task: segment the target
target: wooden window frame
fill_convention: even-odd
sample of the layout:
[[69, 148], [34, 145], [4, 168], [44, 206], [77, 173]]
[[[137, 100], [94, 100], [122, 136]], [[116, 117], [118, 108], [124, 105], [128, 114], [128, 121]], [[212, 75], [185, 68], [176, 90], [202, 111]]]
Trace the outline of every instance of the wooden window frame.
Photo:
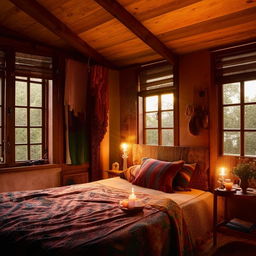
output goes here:
[[[48, 161], [48, 142], [47, 136], [48, 126], [48, 83], [49, 79], [41, 78], [41, 82], [34, 81], [31, 79], [39, 77], [37, 77], [29, 75], [25, 75], [24, 72], [21, 76], [28, 78], [25, 80], [18, 78], [15, 77], [15, 82], [17, 81], [26, 82], [27, 84], [27, 105], [25, 106], [18, 106], [14, 105], [14, 109], [19, 108], [27, 109], [27, 125], [25, 126], [18, 126], [14, 123], [14, 129], [19, 128], [26, 128], [27, 130], [27, 143], [21, 143], [17, 144], [15, 143], [14, 147], [19, 146], [27, 146], [27, 152], [28, 160], [26, 161], [16, 161], [15, 159], [15, 163], [25, 163], [32, 160], [31, 157], [31, 146], [36, 145], [41, 145], [42, 149], [42, 158], [40, 159], [44, 159], [47, 163]], [[34, 106], [30, 106], [30, 89], [31, 83], [40, 84], [42, 87], [42, 106], [40, 107]], [[40, 109], [42, 112], [42, 122], [40, 126], [34, 126], [30, 125], [30, 110], [32, 109]], [[30, 129], [34, 129], [32, 128], [41, 128], [42, 130], [41, 143], [31, 143], [30, 140]], [[15, 98], [16, 96], [16, 91], [14, 96]], [[46, 158], [43, 156], [47, 156]]]
[[[38, 83], [43, 84], [42, 85], [42, 106], [39, 108], [42, 109], [42, 126], [36, 126], [36, 128], [44, 127], [42, 129], [42, 139], [41, 143], [30, 143], [29, 138], [30, 134], [29, 130], [35, 126], [30, 126], [29, 119], [29, 115], [26, 117], [28, 118], [26, 126], [22, 126], [22, 128], [29, 128], [28, 130], [27, 145], [42, 145], [42, 160], [45, 154], [48, 157], [45, 159], [44, 164], [49, 164], [49, 149], [48, 151], [49, 143], [49, 115], [48, 111], [50, 111], [49, 107], [49, 90], [48, 86], [44, 86], [51, 80], [52, 82], [53, 80], [58, 81], [54, 76], [47, 75], [33, 74], [29, 71], [15, 71], [15, 53], [20, 51], [19, 49], [13, 49], [6, 47], [2, 47], [1, 49], [5, 54], [5, 59], [6, 65], [4, 72], [0, 73], [4, 78], [3, 81], [3, 85], [2, 89], [4, 93], [4, 97], [3, 98], [5, 102], [3, 109], [2, 108], [3, 113], [2, 118], [4, 126], [3, 133], [3, 144], [4, 162], [0, 162], [0, 171], [4, 168], [13, 168], [29, 164], [33, 160], [21, 161], [15, 161], [15, 127], [19, 128], [15, 124], [15, 108], [17, 107], [26, 108], [28, 112], [29, 110], [38, 108], [39, 107], [30, 107], [28, 102], [27, 106], [15, 106], [15, 86], [16, 76], [23, 76], [27, 77], [27, 80], [16, 80], [24, 81], [28, 84], [33, 83], [37, 83], [36, 81], [30, 81], [31, 78], [39, 78], [43, 81]], [[54, 60], [54, 57], [49, 54], [43, 54], [39, 52], [22, 49], [21, 51], [27, 53], [35, 55], [51, 56]], [[56, 129], [55, 124], [53, 128], [51, 126], [52, 132], [56, 133]], [[29, 86], [27, 86], [28, 99], [29, 101], [29, 91]], [[61, 161], [56, 161], [57, 164]], [[16, 145], [22, 145], [21, 143]], [[29, 152], [28, 157], [29, 159]]]
[[[175, 97], [175, 90], [163, 90], [160, 92], [154, 93], [153, 91], [150, 93], [146, 95], [142, 96], [143, 112], [142, 114], [143, 118], [143, 128], [142, 126], [143, 134], [143, 143], [148, 145], [146, 139], [146, 131], [149, 130], [157, 130], [158, 132], [158, 144], [156, 145], [163, 145], [163, 144], [162, 137], [162, 130], [173, 130], [173, 145], [164, 145], [165, 146], [174, 146], [176, 141], [175, 140], [175, 131], [176, 123], [175, 119], [176, 114], [175, 107], [176, 102]], [[173, 94], [173, 98], [174, 102], [173, 107], [172, 109], [161, 110], [161, 105], [162, 107], [161, 96], [165, 94]], [[146, 97], [150, 97], [151, 96], [157, 96], [158, 98], [158, 109], [155, 111], [146, 111], [146, 106], [145, 102]], [[158, 127], [154, 128], [146, 128], [146, 114], [149, 113], [157, 113], [158, 119]], [[173, 113], [173, 127], [169, 128], [170, 127], [162, 127], [162, 112], [166, 112], [168, 111], [172, 111]]]
[[[255, 157], [255, 155], [253, 156], [249, 155], [245, 155], [245, 141], [244, 136], [245, 132], [256, 132], [256, 129], [245, 129], [244, 126], [244, 120], [245, 122], [244, 113], [244, 109], [246, 105], [256, 105], [256, 102], [244, 102], [244, 83], [248, 81], [255, 80], [256, 80], [256, 75], [255, 78], [248, 77], [248, 79], [244, 78], [234, 80], [232, 79], [226, 81], [219, 86], [219, 96], [221, 100], [220, 103], [220, 130], [221, 136], [220, 147], [220, 151], [221, 155], [227, 156], [244, 157]], [[229, 106], [240, 106], [240, 129], [224, 129], [224, 107], [228, 107]], [[240, 154], [224, 154], [224, 132], [239, 132], [240, 134]], [[231, 83], [239, 83], [240, 85], [240, 103], [228, 104], [223, 104], [223, 86], [224, 84], [228, 84]]]

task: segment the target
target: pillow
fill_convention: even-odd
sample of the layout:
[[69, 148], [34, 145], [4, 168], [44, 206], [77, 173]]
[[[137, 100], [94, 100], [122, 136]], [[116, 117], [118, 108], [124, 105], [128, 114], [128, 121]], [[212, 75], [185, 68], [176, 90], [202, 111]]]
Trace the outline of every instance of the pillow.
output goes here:
[[196, 168], [197, 163], [189, 164], [185, 163], [181, 169], [177, 174], [174, 179], [173, 183], [174, 189], [179, 191], [190, 190], [189, 185], [191, 178], [191, 177], [194, 172]]
[[134, 165], [130, 167], [124, 171], [125, 172], [120, 173], [120, 177], [129, 181], [129, 182], [133, 182], [136, 177], [138, 174], [140, 170], [141, 165]]
[[162, 191], [171, 193], [173, 190], [172, 183], [173, 185], [173, 180], [177, 173], [180, 170], [184, 163], [184, 161], [171, 162], [167, 162], [149, 158], [149, 159], [144, 160], [142, 164], [139, 172], [132, 184], [137, 185], [148, 188], [150, 188]]

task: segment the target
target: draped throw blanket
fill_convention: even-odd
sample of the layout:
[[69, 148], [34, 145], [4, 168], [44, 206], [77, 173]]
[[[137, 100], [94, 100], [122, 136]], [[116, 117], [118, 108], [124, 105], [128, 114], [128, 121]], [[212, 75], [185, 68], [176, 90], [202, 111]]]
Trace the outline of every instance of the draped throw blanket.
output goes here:
[[66, 63], [65, 97], [64, 101], [65, 107], [66, 138], [66, 164], [82, 164], [88, 161], [88, 126], [86, 117], [87, 105], [87, 98], [88, 76], [88, 69], [87, 64], [73, 60], [67, 58]]
[[90, 180], [94, 181], [101, 179], [102, 175], [100, 168], [100, 144], [105, 134], [107, 129], [108, 119], [109, 101], [108, 82], [108, 69], [102, 66], [94, 65], [91, 69], [91, 75], [89, 99], [90, 99], [89, 105], [91, 109], [90, 110], [90, 133], [91, 131], [90, 137], [91, 141], [90, 173]]

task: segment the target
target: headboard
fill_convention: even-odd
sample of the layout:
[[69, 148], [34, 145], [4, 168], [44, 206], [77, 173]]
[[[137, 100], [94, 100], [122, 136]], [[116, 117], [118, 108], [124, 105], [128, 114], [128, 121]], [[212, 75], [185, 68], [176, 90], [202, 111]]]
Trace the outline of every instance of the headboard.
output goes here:
[[132, 154], [133, 164], [140, 164], [143, 157], [147, 157], [165, 161], [170, 161], [183, 160], [187, 163], [197, 163], [197, 169], [195, 175], [193, 175], [191, 179], [191, 183], [193, 188], [198, 188], [204, 190], [209, 190], [210, 186], [209, 163], [209, 149], [206, 147], [194, 147], [172, 146], [174, 147], [166, 146], [157, 146], [137, 144], [133, 144], [132, 149]]

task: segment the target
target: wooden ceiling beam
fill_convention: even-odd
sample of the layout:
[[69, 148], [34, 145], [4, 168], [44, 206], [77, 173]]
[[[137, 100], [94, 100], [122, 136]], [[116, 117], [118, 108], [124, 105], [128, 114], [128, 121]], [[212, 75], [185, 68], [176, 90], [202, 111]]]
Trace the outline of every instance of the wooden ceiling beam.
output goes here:
[[112, 63], [106, 59], [93, 48], [90, 46], [72, 31], [68, 27], [52, 14], [44, 7], [34, 0], [9, 0], [16, 6], [38, 22], [50, 30], [55, 34], [65, 41], [79, 52], [87, 57], [91, 57], [95, 61], [100, 64], [101, 64], [110, 68], [116, 69], [117, 67]]
[[175, 60], [175, 56], [169, 48], [163, 43], [151, 32], [145, 27], [132, 15], [121, 5], [115, 0], [94, 0], [107, 11], [110, 13], [124, 25], [137, 36], [145, 43], [169, 62], [174, 65]]

